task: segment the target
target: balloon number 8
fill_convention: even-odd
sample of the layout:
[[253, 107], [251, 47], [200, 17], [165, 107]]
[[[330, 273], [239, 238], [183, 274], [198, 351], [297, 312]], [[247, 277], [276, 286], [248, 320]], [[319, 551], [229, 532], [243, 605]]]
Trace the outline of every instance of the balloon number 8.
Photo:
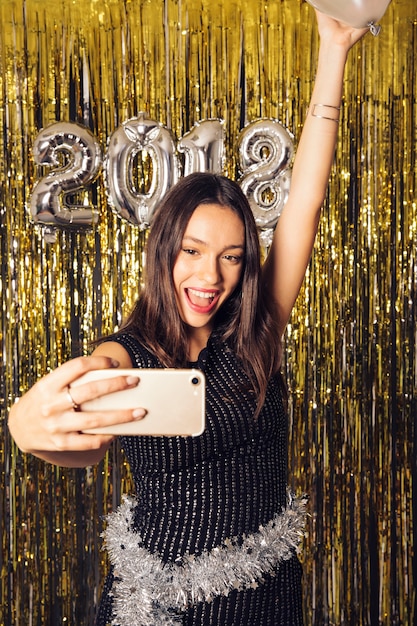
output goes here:
[[[222, 120], [214, 119], [200, 121], [176, 143], [171, 131], [158, 122], [149, 119], [143, 112], [118, 127], [110, 137], [104, 160], [98, 142], [89, 129], [75, 122], [57, 122], [40, 131], [32, 146], [35, 164], [49, 168], [46, 174], [35, 183], [29, 201], [31, 215], [34, 222], [48, 227], [78, 230], [89, 227], [98, 222], [98, 213], [90, 204], [87, 191], [103, 166], [105, 187], [110, 205], [123, 218], [143, 229], [150, 227], [155, 208], [168, 190], [181, 177], [197, 171], [221, 173], [224, 165], [224, 129]], [[293, 138], [289, 131], [276, 120], [262, 119], [251, 123], [242, 129], [238, 139], [240, 178], [239, 182], [251, 205], [258, 228], [269, 229], [275, 226], [288, 194], [290, 177], [289, 168], [293, 150]], [[76, 202], [76, 197], [84, 193], [83, 202]], [[183, 154], [182, 166], [178, 152]]]

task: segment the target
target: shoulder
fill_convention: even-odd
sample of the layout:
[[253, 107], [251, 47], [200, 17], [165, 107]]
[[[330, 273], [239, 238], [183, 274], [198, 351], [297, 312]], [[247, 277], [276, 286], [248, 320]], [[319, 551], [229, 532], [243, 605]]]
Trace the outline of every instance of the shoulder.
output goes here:
[[130, 355], [126, 348], [118, 342], [114, 341], [106, 341], [102, 343], [94, 350], [93, 355], [106, 356], [110, 357], [118, 361], [120, 368], [132, 368], [133, 366], [132, 360]]
[[141, 338], [138, 337], [133, 333], [129, 331], [122, 331], [111, 336], [99, 345], [101, 355], [109, 355], [116, 359], [121, 363], [121, 367], [157, 368], [162, 366], [155, 354], [148, 349]]

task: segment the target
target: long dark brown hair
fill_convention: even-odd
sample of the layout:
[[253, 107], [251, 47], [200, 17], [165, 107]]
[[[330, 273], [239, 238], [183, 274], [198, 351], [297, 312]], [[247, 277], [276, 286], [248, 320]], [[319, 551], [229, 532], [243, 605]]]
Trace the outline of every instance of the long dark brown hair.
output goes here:
[[263, 404], [269, 378], [278, 370], [281, 358], [278, 326], [268, 298], [261, 288], [261, 266], [259, 237], [251, 208], [239, 185], [223, 176], [207, 173], [195, 173], [182, 178], [166, 195], [154, 215], [147, 243], [145, 274], [145, 285], [131, 313], [121, 331], [130, 331], [153, 352], [165, 367], [186, 367], [188, 362], [188, 344], [185, 326], [180, 316], [175, 297], [173, 278], [173, 267], [181, 248], [183, 238], [189, 219], [197, 207], [202, 204], [217, 204], [232, 209], [243, 222], [245, 234], [245, 250], [241, 279], [235, 290], [218, 312], [214, 321], [214, 328], [221, 338], [240, 358], [254, 388], [258, 393], [258, 413]]

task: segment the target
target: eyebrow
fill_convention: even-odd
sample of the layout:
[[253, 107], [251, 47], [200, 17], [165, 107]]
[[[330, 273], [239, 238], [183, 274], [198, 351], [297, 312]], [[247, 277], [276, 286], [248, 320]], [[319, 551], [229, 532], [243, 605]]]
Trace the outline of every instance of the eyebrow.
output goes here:
[[[183, 242], [188, 240], [193, 242], [197, 244], [206, 245], [207, 245], [207, 242], [198, 238], [188, 235], [187, 235], [183, 237]], [[234, 249], [239, 249], [244, 250], [244, 245], [240, 244], [233, 244], [226, 246], [223, 250], [223, 252], [227, 250]]]

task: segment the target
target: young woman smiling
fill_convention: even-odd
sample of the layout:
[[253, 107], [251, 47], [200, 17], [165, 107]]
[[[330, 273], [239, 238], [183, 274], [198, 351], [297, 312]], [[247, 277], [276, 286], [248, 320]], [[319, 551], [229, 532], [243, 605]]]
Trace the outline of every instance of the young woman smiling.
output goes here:
[[[183, 179], [166, 196], [155, 215], [148, 241], [145, 286], [125, 326], [98, 346], [91, 356], [74, 359], [44, 377], [13, 406], [9, 418], [9, 429], [21, 449], [56, 464], [78, 467], [99, 462], [114, 439], [110, 435], [84, 434], [85, 429], [146, 418], [146, 406], [130, 410], [86, 412], [78, 409], [85, 401], [140, 384], [140, 368], [185, 367], [193, 365], [206, 373], [206, 431], [199, 437], [121, 437], [121, 442], [135, 480], [136, 494], [109, 517], [105, 539], [113, 565], [105, 583], [97, 623], [124, 626], [179, 624], [186, 626], [299, 626], [302, 622], [301, 567], [295, 551], [303, 526], [304, 505], [287, 494], [287, 424], [280, 373], [281, 339], [309, 262], [334, 153], [344, 69], [349, 48], [367, 31], [350, 28], [322, 14], [317, 14], [321, 42], [315, 87], [294, 163], [290, 195], [275, 231], [272, 247], [262, 267], [257, 229], [248, 203], [237, 183], [211, 174], [193, 174]], [[138, 368], [138, 376], [121, 376], [71, 387], [86, 371], [111, 367]]]

